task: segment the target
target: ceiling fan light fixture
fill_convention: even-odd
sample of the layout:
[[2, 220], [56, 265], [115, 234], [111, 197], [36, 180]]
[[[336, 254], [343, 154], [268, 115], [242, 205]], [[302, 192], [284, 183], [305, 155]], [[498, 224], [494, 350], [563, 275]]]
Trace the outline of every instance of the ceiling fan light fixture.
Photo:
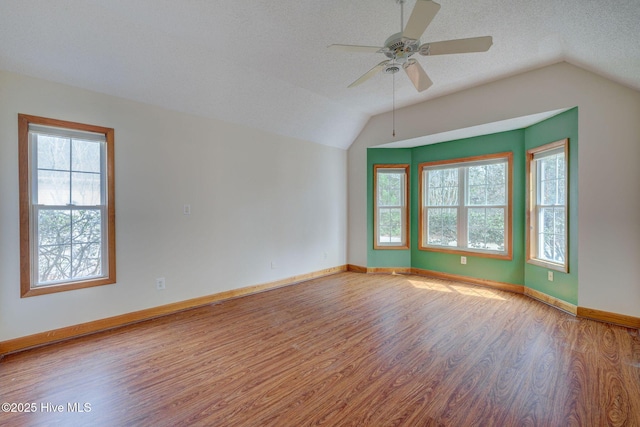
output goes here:
[[400, 71], [400, 68], [399, 64], [390, 64], [383, 70], [385, 74], [394, 74]]
[[418, 50], [419, 54], [425, 56], [429, 56], [430, 54], [430, 46], [428, 43], [424, 43], [426, 44], [421, 45]]

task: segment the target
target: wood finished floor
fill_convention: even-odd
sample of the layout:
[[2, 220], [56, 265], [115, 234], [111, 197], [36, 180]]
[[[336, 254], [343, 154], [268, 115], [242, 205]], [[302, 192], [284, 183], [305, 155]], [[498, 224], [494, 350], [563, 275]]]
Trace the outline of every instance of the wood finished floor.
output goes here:
[[[0, 361], [0, 402], [37, 403], [38, 413], [0, 413], [0, 425], [165, 426], [194, 425], [219, 426], [399, 426], [640, 426], [640, 344], [639, 331], [576, 318], [525, 297], [481, 287], [419, 277], [344, 273], [192, 310], [114, 330], [8, 356]], [[89, 403], [91, 412], [68, 413], [67, 403]], [[64, 405], [64, 413], [42, 412], [45, 404]]]

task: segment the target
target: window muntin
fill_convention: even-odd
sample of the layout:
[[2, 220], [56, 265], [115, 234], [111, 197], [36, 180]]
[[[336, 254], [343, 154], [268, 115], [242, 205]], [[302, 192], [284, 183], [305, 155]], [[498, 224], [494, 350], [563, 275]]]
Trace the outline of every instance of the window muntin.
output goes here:
[[512, 153], [500, 153], [500, 154], [426, 163], [420, 165], [421, 186], [420, 195], [420, 249], [448, 252], [472, 252], [477, 255], [511, 259], [511, 249], [508, 243], [511, 225], [511, 191], [509, 185], [512, 167]]
[[408, 249], [408, 222], [409, 222], [407, 205], [408, 197], [408, 165], [374, 165], [374, 198], [375, 202], [374, 213], [375, 217], [374, 222], [375, 231], [374, 236], [374, 249]]
[[528, 262], [552, 269], [568, 272], [567, 252], [568, 246], [567, 186], [568, 182], [568, 145], [567, 140], [562, 140], [527, 151], [527, 161], [529, 185], [529, 199], [528, 226], [529, 231]]
[[113, 129], [24, 115], [19, 115], [21, 210], [21, 283], [22, 297], [111, 283], [115, 283], [115, 237], [113, 173]]

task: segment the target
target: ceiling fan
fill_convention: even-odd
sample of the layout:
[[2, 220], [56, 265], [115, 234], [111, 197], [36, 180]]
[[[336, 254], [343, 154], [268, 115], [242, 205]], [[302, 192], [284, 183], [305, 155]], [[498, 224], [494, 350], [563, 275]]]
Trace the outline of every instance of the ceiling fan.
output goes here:
[[492, 37], [488, 36], [442, 41], [420, 44], [420, 38], [439, 10], [441, 5], [430, 0], [417, 0], [413, 10], [403, 31], [403, 6], [406, 0], [395, 0], [401, 7], [401, 31], [390, 36], [385, 42], [384, 47], [336, 44], [328, 46], [329, 50], [366, 53], [383, 53], [388, 59], [381, 62], [352, 83], [347, 87], [353, 87], [359, 85], [383, 70], [386, 74], [394, 74], [403, 68], [419, 93], [431, 87], [432, 82], [421, 65], [412, 56], [416, 53], [426, 56], [487, 51], [492, 46]]

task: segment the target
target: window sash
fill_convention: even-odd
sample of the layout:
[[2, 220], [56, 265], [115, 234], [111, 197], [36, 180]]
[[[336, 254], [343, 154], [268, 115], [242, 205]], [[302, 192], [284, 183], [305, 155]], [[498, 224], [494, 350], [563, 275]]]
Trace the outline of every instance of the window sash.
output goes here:
[[[423, 210], [424, 219], [427, 229], [426, 233], [424, 233], [426, 237], [426, 241], [423, 240], [423, 246], [441, 247], [448, 248], [455, 248], [476, 251], [483, 251], [505, 253], [507, 249], [506, 241], [508, 237], [507, 228], [508, 221], [507, 206], [503, 205], [485, 205], [481, 206], [426, 206]], [[471, 227], [469, 225], [469, 211], [474, 209], [493, 209], [502, 211], [503, 223], [502, 231], [504, 234], [504, 238], [502, 242], [503, 250], [470, 247], [470, 242], [469, 234]], [[430, 217], [428, 212], [437, 209], [448, 209], [456, 211], [456, 226], [454, 227], [456, 234], [456, 245], [448, 245], [432, 243], [435, 239], [432, 238], [433, 234], [429, 224]]]
[[[378, 208], [378, 223], [377, 232], [378, 245], [404, 245], [405, 241], [405, 233], [404, 231], [406, 227], [403, 219], [405, 216], [405, 208], [402, 206], [385, 206]], [[398, 236], [389, 232], [392, 227], [392, 224], [383, 222], [382, 218], [386, 217], [385, 213], [389, 213], [390, 218], [394, 212], [397, 212], [397, 217], [399, 222], [400, 232]], [[389, 233], [384, 233], [383, 229], [384, 230]]]
[[[31, 245], [32, 251], [32, 287], [39, 287], [106, 277], [109, 270], [106, 233], [107, 229], [106, 212], [106, 206], [74, 206], [70, 205], [60, 206], [52, 206], [32, 205], [33, 229], [31, 235], [33, 240]], [[39, 222], [40, 214], [47, 211], [51, 212], [60, 211], [68, 211], [70, 216], [68, 237], [68, 241], [46, 244], [41, 243], [43, 239]], [[41, 255], [44, 248], [57, 247], [67, 247], [69, 251], [67, 256], [70, 273], [67, 277], [50, 280], [43, 280], [40, 271], [42, 264]], [[100, 225], [100, 235], [98, 241], [84, 241], [73, 238], [75, 227], [73, 213], [82, 211], [93, 211], [98, 212]], [[77, 262], [73, 250], [80, 246], [99, 246], [99, 274], [74, 274], [74, 270], [77, 270]]]
[[[29, 136], [31, 151], [31, 158], [34, 160], [32, 169], [31, 184], [31, 205], [38, 205], [56, 206], [52, 203], [43, 203], [39, 198], [39, 171], [50, 171], [67, 174], [69, 175], [69, 188], [68, 193], [70, 197], [69, 201], [65, 205], [74, 205], [71, 197], [73, 194], [73, 183], [77, 181], [73, 178], [73, 174], [94, 175], [99, 175], [99, 180], [100, 202], [93, 204], [85, 204], [85, 206], [106, 206], [107, 202], [106, 157], [106, 141], [103, 135], [97, 135], [86, 132], [75, 132], [71, 130], [62, 129], [59, 135], [50, 129], [45, 133], [31, 129], [39, 129], [43, 127], [29, 125]], [[71, 163], [73, 161], [73, 140], [87, 141], [91, 141], [99, 143], [100, 158], [99, 161], [99, 172], [78, 170], [75, 170], [71, 164], [68, 169], [52, 168], [41, 168], [37, 166], [38, 154], [39, 135], [58, 137], [62, 137], [69, 140], [69, 158]], [[91, 136], [91, 138], [84, 137]]]
[[[537, 249], [536, 258], [546, 262], [554, 263], [562, 265], [566, 264], [566, 209], [562, 206], [555, 206], [551, 207], [547, 206], [536, 206], [536, 225]], [[544, 210], [550, 210], [552, 213], [554, 218], [552, 230], [545, 229], [544, 222], [544, 215], [542, 214]], [[563, 219], [564, 224], [562, 232], [558, 232], [555, 223], [555, 214], [558, 209], [564, 210]], [[551, 250], [552, 255], [548, 256], [545, 253], [545, 248], [544, 237], [547, 236], [553, 237], [553, 246]], [[559, 238], [561, 241], [561, 247], [556, 243]], [[560, 252], [559, 256], [556, 252]]]

